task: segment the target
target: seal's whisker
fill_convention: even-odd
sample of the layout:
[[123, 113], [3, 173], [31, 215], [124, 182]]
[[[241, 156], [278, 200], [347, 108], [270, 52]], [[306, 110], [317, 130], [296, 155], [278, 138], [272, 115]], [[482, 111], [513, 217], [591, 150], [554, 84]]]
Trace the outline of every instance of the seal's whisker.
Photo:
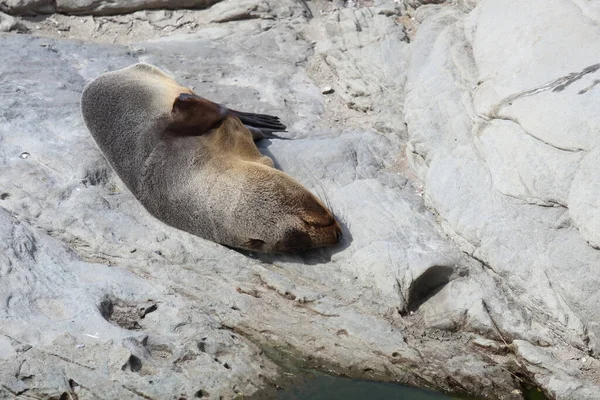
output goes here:
[[317, 186], [315, 190], [324, 203], [327, 208], [332, 214], [337, 221], [340, 222], [345, 223], [345, 219], [340, 212], [335, 209], [332, 204], [328, 195], [321, 182], [315, 181]]

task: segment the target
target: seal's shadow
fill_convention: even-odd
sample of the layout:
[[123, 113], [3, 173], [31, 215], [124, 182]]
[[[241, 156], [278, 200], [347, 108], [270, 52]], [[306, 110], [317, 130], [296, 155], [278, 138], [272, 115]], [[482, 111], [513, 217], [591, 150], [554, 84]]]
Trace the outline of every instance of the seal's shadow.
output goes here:
[[[256, 145], [261, 154], [268, 157], [272, 159], [274, 163], [274, 167], [279, 170], [282, 171], [281, 167], [277, 160], [277, 159], [274, 155], [269, 149], [272, 143], [271, 139], [264, 139], [259, 141], [255, 142]], [[289, 139], [292, 140], [294, 139]]]
[[[341, 241], [336, 245], [332, 247], [312, 249], [296, 254], [268, 254], [256, 253], [244, 250], [236, 249], [232, 249], [248, 257], [268, 263], [272, 263], [278, 261], [301, 263], [311, 265], [323, 264], [331, 261], [333, 255], [342, 251], [349, 247], [353, 239], [347, 223], [341, 219], [336, 214], [336, 219], [341, 226], [343, 235]], [[272, 140], [267, 139], [257, 142], [256, 144], [261, 154], [267, 156], [273, 160], [275, 168], [283, 171], [278, 163], [277, 159], [269, 149]]]

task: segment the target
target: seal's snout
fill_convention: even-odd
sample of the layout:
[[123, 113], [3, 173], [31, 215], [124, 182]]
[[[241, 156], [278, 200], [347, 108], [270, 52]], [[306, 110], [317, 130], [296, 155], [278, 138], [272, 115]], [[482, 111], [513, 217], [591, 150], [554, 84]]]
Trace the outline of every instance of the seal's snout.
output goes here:
[[342, 231], [341, 227], [332, 214], [322, 205], [318, 213], [314, 208], [309, 211], [305, 210], [301, 215], [298, 215], [296, 221], [301, 223], [292, 224], [275, 247], [277, 252], [287, 253], [294, 252], [300, 252], [314, 248], [334, 246], [340, 242], [342, 238]]
[[326, 235], [325, 236], [328, 240], [326, 244], [332, 246], [338, 244], [341, 240], [343, 236], [342, 230], [338, 222], [334, 220], [334, 222], [329, 228], [332, 230]]
[[342, 238], [342, 230], [339, 224], [336, 220], [332, 212], [327, 209], [318, 199], [311, 194], [307, 193], [302, 202], [303, 206], [302, 211], [299, 215], [304, 224], [305, 228], [311, 239], [312, 245], [309, 247], [322, 247], [333, 246], [340, 242]]
[[341, 228], [340, 229], [338, 225], [338, 229], [336, 233], [336, 244], [340, 242], [343, 236]]

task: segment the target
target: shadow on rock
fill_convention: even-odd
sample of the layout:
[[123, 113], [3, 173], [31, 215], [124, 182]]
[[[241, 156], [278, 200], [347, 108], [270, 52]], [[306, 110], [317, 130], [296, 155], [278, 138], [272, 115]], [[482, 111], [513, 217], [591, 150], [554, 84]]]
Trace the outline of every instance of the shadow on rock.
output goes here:
[[[258, 141], [260, 142], [256, 142], [256, 145], [261, 154], [270, 158], [274, 163], [274, 167], [279, 170], [282, 171], [281, 167], [276, 158], [273, 154], [269, 149], [270, 145], [272, 144], [272, 140], [270, 139], [265, 139], [263, 140]], [[289, 139], [292, 140], [294, 139]]]

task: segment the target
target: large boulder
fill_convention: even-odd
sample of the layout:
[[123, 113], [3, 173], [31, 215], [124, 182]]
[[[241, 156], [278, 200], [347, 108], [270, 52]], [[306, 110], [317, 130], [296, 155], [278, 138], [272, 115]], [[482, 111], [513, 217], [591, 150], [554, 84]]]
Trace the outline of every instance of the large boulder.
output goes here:
[[[580, 349], [594, 357], [600, 350], [600, 313], [598, 287], [600, 280], [594, 270], [600, 262], [597, 187], [597, 142], [600, 64], [590, 56], [600, 49], [600, 33], [597, 29], [598, 11], [591, 3], [558, 0], [518, 2], [499, 0], [485, 0], [466, 16], [450, 7], [425, 7], [417, 11], [423, 22], [417, 34], [407, 85], [407, 97], [404, 110], [409, 134], [408, 152], [412, 168], [424, 183], [427, 203], [436, 213], [445, 232], [466, 253], [477, 259], [519, 304], [527, 310], [525, 324], [529, 333], [540, 336], [526, 350], [551, 352], [558, 362], [568, 364], [573, 357], [570, 349]], [[598, 389], [573, 390], [577, 385], [563, 383], [554, 370], [555, 377], [544, 385], [550, 394], [558, 398], [598, 398]], [[569, 371], [584, 380], [595, 381], [584, 363], [589, 357], [580, 357], [582, 364]], [[508, 337], [517, 339], [523, 334], [520, 328]]]
[[67, 14], [106, 15], [123, 14], [140, 10], [157, 9], [206, 8], [222, 0], [115, 0], [111, 1], [95, 0], [0, 0], [0, 10], [15, 15], [29, 15], [58, 13]]

